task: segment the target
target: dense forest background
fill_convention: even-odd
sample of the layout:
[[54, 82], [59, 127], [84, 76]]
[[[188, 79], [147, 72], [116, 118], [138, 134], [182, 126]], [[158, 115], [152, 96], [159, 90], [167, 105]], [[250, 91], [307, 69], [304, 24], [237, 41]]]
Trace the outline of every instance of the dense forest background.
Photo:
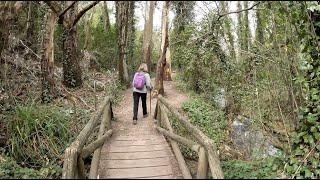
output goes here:
[[[180, 89], [193, 98], [182, 107], [191, 121], [217, 143], [223, 170], [226, 178], [320, 178], [320, 123], [319, 118], [320, 108], [320, 73], [319, 64], [320, 6], [318, 1], [301, 1], [297, 2], [277, 1], [163, 1], [119, 1], [113, 2], [97, 1], [2, 1], [0, 4], [0, 51], [1, 55], [0, 70], [0, 151], [0, 178], [60, 178], [64, 151], [83, 127], [97, 107], [97, 103], [106, 95], [110, 95], [115, 106], [121, 99], [120, 91], [130, 87], [131, 80], [140, 63], [146, 62], [155, 81], [155, 86], [159, 93], [164, 94], [163, 80], [174, 80]], [[190, 149], [184, 148], [183, 155], [188, 158], [188, 165], [192, 168], [196, 156]], [[178, 123], [173, 126], [181, 134], [186, 132]], [[162, 11], [162, 17], [154, 16], [154, 11]], [[141, 20], [145, 26], [141, 29], [136, 26]], [[161, 29], [153, 28], [157, 22], [161, 22]], [[203, 14], [201, 19], [194, 18], [199, 14]]]

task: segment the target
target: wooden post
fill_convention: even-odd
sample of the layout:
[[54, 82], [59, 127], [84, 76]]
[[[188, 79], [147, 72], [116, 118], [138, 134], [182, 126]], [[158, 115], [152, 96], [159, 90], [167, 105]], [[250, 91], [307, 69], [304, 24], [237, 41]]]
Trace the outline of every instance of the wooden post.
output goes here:
[[162, 104], [166, 106], [167, 108], [172, 114], [178, 118], [178, 119], [187, 129], [196, 139], [199, 143], [205, 147], [208, 153], [208, 157], [210, 169], [212, 174], [213, 178], [218, 179], [223, 179], [224, 177], [220, 164], [219, 156], [218, 156], [215, 143], [209, 138], [201, 131], [193, 125], [175, 109], [160, 95], [159, 94], [158, 98]]
[[160, 103], [157, 103], [157, 114], [156, 112], [157, 126], [159, 126], [160, 128], [162, 119], [161, 114], [161, 110]]
[[75, 178], [75, 174], [77, 166], [77, 159], [78, 153], [77, 149], [73, 147], [70, 147], [65, 150], [64, 162], [63, 166], [62, 179], [71, 179]]
[[200, 179], [206, 179], [207, 177], [208, 164], [208, 160], [206, 154], [205, 149], [204, 147], [200, 147], [199, 154], [198, 152], [199, 157], [198, 164], [197, 177], [195, 178]]
[[[190, 171], [187, 166], [183, 156], [176, 141], [175, 141], [170, 138], [169, 139], [170, 143], [173, 151], [175, 155], [179, 165], [181, 171], [184, 178], [185, 179], [192, 179], [192, 177]], [[163, 123], [168, 125], [168, 127], [169, 131], [173, 133], [173, 130], [171, 126], [168, 118], [164, 110], [162, 105], [160, 103], [160, 108], [157, 109], [161, 109], [161, 117], [162, 121], [167, 122], [169, 122], [169, 124], [165, 123]]]
[[[89, 175], [89, 179], [97, 179], [98, 169], [100, 160], [101, 150], [101, 146], [95, 150], [92, 161], [91, 160], [91, 165]], [[109, 104], [105, 106], [103, 112], [103, 118], [101, 122], [99, 131], [98, 135], [98, 139], [100, 139], [103, 135], [105, 131], [106, 127], [107, 125], [108, 127], [108, 123], [111, 122], [111, 114], [110, 103], [107, 103]], [[112, 134], [112, 130], [110, 130], [111, 132]]]
[[[98, 121], [99, 121], [102, 114], [106, 105], [109, 109], [109, 106], [107, 106], [108, 102], [110, 102], [110, 98], [106, 97], [100, 106], [98, 110], [94, 115], [89, 121], [76, 138], [76, 139], [65, 151], [64, 157], [64, 161], [62, 175], [62, 179], [72, 179], [77, 178], [81, 176], [81, 172], [78, 171], [78, 156], [86, 142], [88, 138], [92, 133], [94, 128], [95, 128]], [[82, 166], [81, 163], [83, 162], [79, 162], [80, 167]]]

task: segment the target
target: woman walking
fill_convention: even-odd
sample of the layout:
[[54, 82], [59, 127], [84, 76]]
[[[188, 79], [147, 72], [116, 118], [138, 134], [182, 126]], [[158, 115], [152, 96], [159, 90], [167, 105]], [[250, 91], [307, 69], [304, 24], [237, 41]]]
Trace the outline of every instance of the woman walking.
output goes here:
[[139, 100], [141, 96], [142, 103], [143, 115], [144, 118], [148, 117], [147, 106], [147, 92], [152, 90], [153, 86], [152, 87], [150, 76], [148, 72], [148, 68], [146, 63], [142, 63], [139, 67], [138, 70], [139, 71], [135, 73], [132, 84], [133, 88], [133, 97], [134, 101], [133, 112], [133, 123], [134, 125], [137, 124], [137, 120], [138, 110]]

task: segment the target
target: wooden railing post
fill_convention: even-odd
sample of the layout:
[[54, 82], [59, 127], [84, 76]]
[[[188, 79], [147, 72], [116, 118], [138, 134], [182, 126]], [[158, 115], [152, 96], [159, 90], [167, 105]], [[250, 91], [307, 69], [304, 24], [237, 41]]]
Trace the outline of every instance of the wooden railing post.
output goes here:
[[68, 147], [65, 151], [64, 161], [63, 168], [62, 179], [73, 179], [75, 177], [77, 165], [78, 152], [77, 149], [71, 146], [72, 147]]
[[[103, 118], [101, 122], [99, 131], [98, 135], [98, 139], [102, 137], [105, 132], [106, 127], [109, 128], [109, 122], [111, 122], [111, 110], [110, 106], [111, 106], [110, 102], [104, 107], [103, 114]], [[95, 150], [92, 160], [89, 175], [89, 179], [97, 179], [98, 169], [100, 160], [101, 150], [102, 149], [100, 146], [99, 148]]]
[[175, 116], [178, 118], [178, 119], [196, 139], [202, 146], [204, 146], [207, 152], [208, 156], [209, 165], [211, 173], [214, 179], [223, 179], [224, 177], [220, 164], [219, 155], [218, 155], [216, 146], [214, 142], [209, 138], [201, 131], [189, 122], [187, 118], [183, 117], [175, 108], [173, 108], [160, 94], [158, 98], [161, 103], [161, 104], [165, 105], [170, 112]]
[[196, 178], [199, 179], [206, 179], [207, 177], [208, 163], [208, 159], [206, 155], [205, 148], [202, 146], [199, 151], [198, 156], [199, 156], [198, 163], [198, 167], [197, 174]]
[[[76, 138], [68, 148], [66, 148], [64, 155], [64, 160], [62, 174], [62, 179], [69, 179], [82, 178], [80, 179], [86, 178], [86, 176], [83, 159], [83, 155], [86, 154], [86, 156], [92, 153], [94, 149], [98, 148], [95, 153], [101, 155], [97, 150], [101, 150], [101, 146], [102, 146], [106, 138], [112, 134], [112, 130], [108, 131], [104, 136], [105, 127], [112, 127], [108, 124], [111, 119], [109, 117], [113, 116], [111, 108], [110, 98], [106, 97], [103, 101], [99, 107], [98, 111], [93, 115], [89, 121], [81, 131]], [[98, 136], [101, 138], [88, 146], [90, 147], [83, 148], [87, 140], [92, 133], [100, 119], [103, 113], [103, 116], [100, 127]], [[98, 164], [93, 169], [95, 176], [96, 174]], [[98, 163], [100, 158], [94, 155], [94, 159], [98, 159]], [[84, 154], [82, 153], [83, 149], [85, 149]]]
[[160, 127], [162, 123], [161, 124], [162, 119], [161, 114], [161, 110], [159, 101], [158, 100], [156, 108], [157, 110], [156, 116], [157, 122], [157, 126], [159, 126]]
[[[183, 156], [176, 141], [175, 141], [170, 138], [169, 139], [170, 143], [173, 151], [176, 157], [181, 171], [182, 171], [182, 176], [183, 174], [184, 179], [192, 179], [192, 177], [190, 171], [187, 166]], [[162, 120], [164, 125], [168, 128], [169, 132], [173, 133], [173, 130], [171, 126], [167, 115], [162, 104], [159, 103], [159, 105], [158, 109], [162, 109], [160, 110], [161, 116], [161, 120]]]

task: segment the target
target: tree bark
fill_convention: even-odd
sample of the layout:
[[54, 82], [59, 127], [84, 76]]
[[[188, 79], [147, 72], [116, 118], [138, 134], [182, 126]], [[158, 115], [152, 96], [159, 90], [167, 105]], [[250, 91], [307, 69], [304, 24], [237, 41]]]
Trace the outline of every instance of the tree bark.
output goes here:
[[90, 23], [92, 19], [93, 15], [93, 13], [91, 13], [89, 17], [86, 21], [86, 26], [84, 27], [85, 29], [85, 38], [84, 49], [88, 49], [90, 45], [91, 41], [91, 29], [90, 24], [92, 23]]
[[45, 32], [42, 44], [42, 52], [41, 62], [42, 82], [42, 94], [41, 96], [42, 102], [49, 102], [53, 99], [54, 91], [54, 47], [53, 43], [54, 37], [54, 33], [56, 21], [56, 15], [50, 10], [51, 11], [47, 13], [47, 20]]
[[[165, 38], [168, 38], [168, 43], [167, 50], [165, 56], [166, 61], [163, 72], [163, 80], [167, 81], [171, 81], [172, 80], [171, 75], [171, 62], [169, 40], [169, 32], [168, 34], [169, 29], [168, 28], [169, 20], [168, 15], [169, 17], [169, 4], [168, 7], [167, 6], [166, 8], [164, 4], [165, 12], [165, 14], [163, 14], [162, 29], [162, 35], [161, 48], [161, 52], [163, 51], [165, 40]], [[163, 32], [166, 31], [167, 31], [167, 33]], [[168, 37], [165, 37], [166, 36]]]
[[[234, 37], [231, 30], [232, 21], [231, 20], [229, 16], [225, 17], [225, 21], [223, 23], [223, 31], [227, 38], [229, 42], [228, 43], [228, 47], [230, 55], [232, 58], [232, 59], [236, 61], [236, 56], [234, 42]], [[221, 6], [223, 15], [224, 14], [229, 13], [228, 2], [224, 1], [220, 1]]]
[[107, 1], [104, 1], [104, 16], [105, 14], [104, 21], [104, 27], [106, 32], [110, 32], [110, 20], [108, 10]]
[[[172, 75], [171, 66], [171, 56], [170, 51], [170, 47], [168, 44], [166, 55], [166, 64], [164, 68], [164, 77], [163, 77], [165, 81], [172, 81], [171, 73]], [[167, 38], [169, 39], [169, 37]], [[167, 41], [169, 42], [169, 40]]]
[[163, 95], [164, 93], [163, 80], [164, 72], [164, 68], [166, 64], [166, 56], [167, 48], [169, 44], [168, 39], [168, 16], [169, 2], [167, 1], [166, 0], [163, 7], [162, 20], [162, 35], [163, 33], [162, 39], [161, 50], [162, 52], [157, 64], [157, 69], [156, 76], [155, 89], [159, 92], [157, 93]]
[[128, 33], [128, 18], [129, 6], [129, 2], [127, 1], [117, 1], [116, 4], [117, 13], [116, 14], [118, 28], [118, 40], [119, 60], [118, 68], [119, 74], [119, 79], [122, 84], [128, 84], [129, 80], [128, 79], [128, 74], [126, 60], [126, 53], [128, 42], [127, 43], [128, 37], [127, 39]]
[[145, 25], [143, 41], [143, 62], [147, 63], [149, 71], [151, 71], [151, 61], [152, 45], [153, 24], [153, 17], [156, 1], [150, 1], [150, 4], [148, 10], [148, 16], [146, 12]]
[[[244, 18], [244, 29], [245, 27], [244, 32], [244, 47], [245, 51], [248, 51], [251, 46], [251, 33], [249, 25], [249, 22], [248, 11], [245, 11]], [[248, 9], [248, 1], [244, 1], [244, 9]]]
[[62, 25], [63, 33], [62, 41], [63, 41], [62, 45], [63, 53], [63, 84], [68, 87], [78, 87], [82, 85], [82, 72], [80, 68], [78, 57], [76, 35], [76, 25], [80, 18], [90, 9], [100, 2], [99, 1], [95, 1], [87, 6], [77, 13], [77, 2], [67, 1], [66, 7], [63, 11], [60, 3], [53, 1], [44, 1], [50, 8], [59, 18], [58, 23]]
[[[77, 35], [76, 26], [72, 26], [70, 22], [72, 22], [75, 20], [76, 16], [77, 7], [77, 3], [69, 9], [66, 13], [64, 17], [63, 28], [64, 35], [63, 36], [63, 52], [65, 56], [64, 55], [63, 64], [63, 84], [68, 87], [78, 87], [82, 85], [82, 73], [78, 59], [77, 44], [76, 39]], [[72, 3], [69, 1], [67, 1], [67, 6], [68, 6]]]
[[261, 10], [260, 9], [256, 9], [256, 23], [257, 21], [256, 25], [257, 23], [256, 30], [256, 41], [260, 43], [260, 44], [264, 44], [264, 34], [263, 32], [264, 28], [262, 22], [261, 14]]
[[[243, 16], [241, 11], [239, 14], [238, 12], [237, 18], [238, 22], [237, 33], [237, 41], [239, 46], [238, 47], [238, 57], [242, 58], [243, 55], [242, 50], [244, 49], [243, 30]], [[241, 1], [238, 1], [237, 4], [237, 10], [239, 11], [243, 10], [242, 9]]]

